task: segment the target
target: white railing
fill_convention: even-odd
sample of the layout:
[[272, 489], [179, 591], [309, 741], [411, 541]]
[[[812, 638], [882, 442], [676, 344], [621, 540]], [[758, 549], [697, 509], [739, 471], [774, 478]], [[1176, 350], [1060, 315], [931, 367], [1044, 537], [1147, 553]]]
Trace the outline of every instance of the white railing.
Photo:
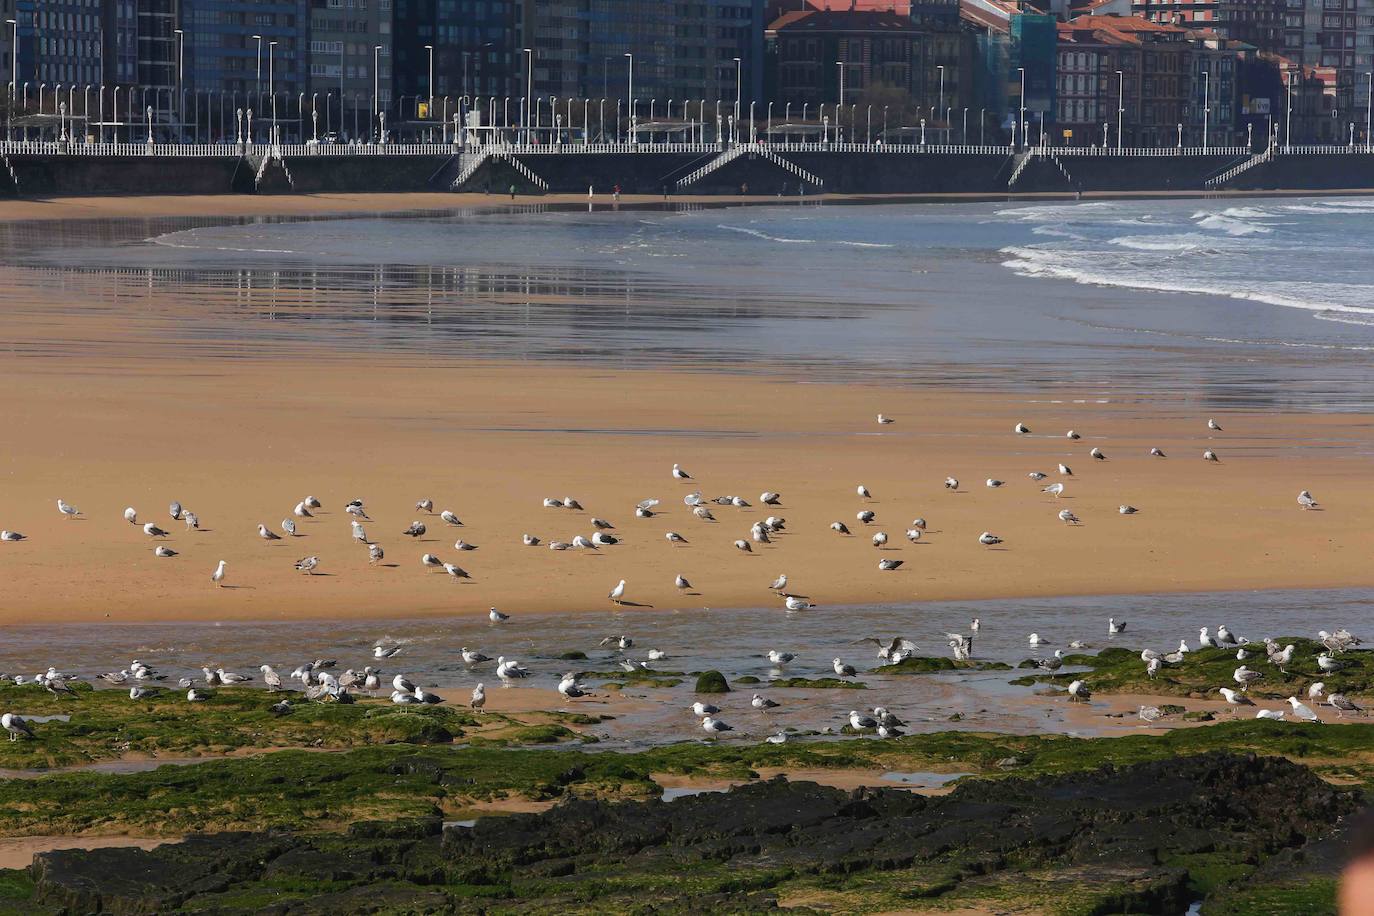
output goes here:
[[0, 154], [103, 156], [239, 157], [246, 155], [278, 155], [282, 157], [347, 156], [450, 156], [461, 150], [462, 146], [440, 143], [406, 144], [239, 144], [235, 143], [201, 144], [148, 143], [144, 142], [96, 143], [21, 140], [17, 141], [0, 141]]
[[701, 179], [733, 161], [746, 153], [748, 147], [738, 146], [720, 154], [707, 163], [676, 182], [676, 186], [681, 189], [689, 187]]
[[451, 187], [456, 190], [466, 183], [489, 158], [489, 154], [484, 151], [475, 153], [464, 153], [460, 170]]
[[1251, 156], [1244, 161], [1205, 181], [1205, 186], [1215, 188], [1220, 187], [1241, 174], [1256, 166], [1271, 160], [1274, 154], [1274, 148], [1271, 146], [1256, 154]]
[[1158, 148], [1124, 148], [1120, 149], [1097, 147], [1047, 147], [1054, 155], [1061, 156], [1069, 155], [1084, 156], [1162, 156], [1166, 157], [1189, 156], [1226, 156], [1249, 155], [1252, 151], [1247, 147], [1175, 147]]
[[1280, 144], [1275, 147], [1275, 154], [1295, 154], [1308, 155], [1319, 154], [1323, 155], [1340, 154], [1368, 154], [1372, 151], [1364, 145], [1299, 145], [1287, 146]]
[[1029, 150], [1019, 155], [1014, 168], [1008, 180], [1008, 188], [1013, 186], [1034, 157], [1034, 153]]

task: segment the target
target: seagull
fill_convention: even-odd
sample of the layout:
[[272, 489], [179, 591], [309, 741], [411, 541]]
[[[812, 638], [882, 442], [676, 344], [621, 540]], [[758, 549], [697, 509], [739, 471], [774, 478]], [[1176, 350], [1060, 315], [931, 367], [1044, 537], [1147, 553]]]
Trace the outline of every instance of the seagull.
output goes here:
[[252, 680], [251, 676], [230, 672], [226, 672], [222, 667], [214, 671], [220, 684], [227, 684], [244, 683]]
[[786, 743], [787, 739], [787, 735], [785, 731], [781, 731], [776, 734], [772, 735], [765, 739], [767, 743], [779, 745]]
[[1073, 681], [1069, 684], [1068, 691], [1070, 701], [1076, 701], [1085, 702], [1090, 699], [1091, 693], [1083, 680], [1079, 679]]
[[842, 663], [840, 658], [836, 657], [832, 662], [833, 669], [836, 675], [840, 677], [852, 677], [856, 675], [856, 669], [852, 666]]
[[554, 498], [544, 498], [542, 503], [545, 508], [562, 508], [563, 506], [561, 500]]
[[910, 542], [915, 543], [921, 539], [922, 533], [920, 529], [916, 528], [910, 528], [905, 533], [905, 535]]
[[160, 692], [161, 688], [153, 687], [147, 687], [139, 685], [135, 685], [129, 689], [129, 698], [132, 700], [141, 700], [155, 695]]
[[1089, 451], [1090, 457], [1098, 461], [1106, 460], [1106, 457], [1099, 447], [1095, 447]]
[[264, 682], [272, 693], [282, 689], [282, 681], [280, 675], [269, 664], [264, 664], [260, 666]]
[[915, 643], [904, 637], [896, 637], [886, 642], [874, 637], [867, 637], [856, 642], [872, 642], [878, 646], [878, 657], [891, 663], [897, 663], [905, 658], [912, 657], [919, 648]]
[[1029, 644], [1033, 646], [1038, 645], [1046, 641], [1041, 638], [1038, 633], [1033, 632], [1029, 635], [1028, 640]]
[[477, 545], [472, 545], [461, 539], [454, 543], [454, 549], [461, 551], [474, 551], [478, 549]]
[[68, 504], [60, 498], [57, 501], [58, 511], [64, 516], [69, 519], [77, 517], [81, 515], [81, 511], [74, 506]]
[[959, 485], [958, 479], [951, 476], [945, 479], [944, 484], [945, 489], [953, 491], [958, 489]]
[[308, 495], [302, 502], [303, 505], [310, 509], [317, 509], [322, 508], [322, 503], [317, 498]]
[[124, 519], [131, 524], [137, 525], [137, 512], [133, 507], [129, 507], [124, 510], [123, 515]]
[[1046, 479], [1048, 475], [1040, 471], [1032, 471], [1027, 474], [1028, 478], [1036, 482]]
[[1266, 709], [1262, 709], [1257, 711], [1255, 719], [1267, 719], [1281, 721], [1285, 718], [1285, 712], [1281, 711], [1275, 711]]
[[1203, 460], [1208, 462], [1219, 463], [1219, 459], [1214, 451], [1210, 449], [1204, 451], [1203, 456]]
[[694, 714], [699, 717], [715, 715], [721, 711], [719, 707], [708, 703], [698, 701], [694, 703], [691, 708]]
[[1337, 710], [1338, 717], [1343, 717], [1344, 712], [1349, 712], [1364, 713], [1363, 708], [1342, 694], [1334, 693], [1328, 697], [1328, 704]]
[[764, 491], [760, 496], [760, 502], [765, 505], [781, 505], [781, 494], [773, 491]]
[[401, 646], [384, 646], [379, 644], [374, 646], [373, 653], [374, 658], [379, 659], [385, 659], [393, 657], [401, 651]]
[[851, 533], [847, 526], [842, 521], [836, 521], [831, 523], [830, 528], [832, 530], [843, 535], [848, 535]]
[[576, 511], [584, 511], [583, 507], [577, 499], [569, 497], [564, 497], [563, 502], [563, 506], [564, 508]]
[[871, 510], [863, 510], [856, 514], [856, 518], [860, 523], [867, 524], [871, 523], [876, 518], [875, 513]]
[[1334, 659], [1325, 652], [1317, 656], [1317, 664], [1322, 671], [1328, 673], [1336, 671], [1343, 667], [1343, 664]]
[[1071, 510], [1065, 509], [1058, 512], [1058, 518], [1067, 524], [1074, 525], [1081, 524], [1081, 521]]
[[350, 503], [346, 507], [345, 511], [350, 515], [371, 521], [361, 504]]
[[25, 535], [16, 531], [4, 530], [0, 532], [0, 541], [18, 542], [26, 539]]
[[871, 499], [871, 493], [866, 486], [861, 484], [856, 487], [856, 492], [859, 497], [865, 499]]
[[672, 531], [670, 531], [665, 533], [666, 540], [674, 544], [687, 544], [689, 543], [687, 539], [679, 533]]
[[1158, 706], [1139, 706], [1138, 713], [1139, 718], [1148, 722], [1156, 721], [1163, 717], [1164, 713]]
[[1065, 490], [1065, 486], [1062, 482], [1058, 482], [1042, 488], [1041, 492], [1053, 494], [1055, 498], [1059, 498]]
[[0, 727], [4, 728], [9, 736], [9, 740], [13, 742], [22, 739], [34, 739], [35, 735], [25, 719], [14, 713], [5, 713], [0, 718]]
[[187, 702], [204, 702], [211, 698], [212, 694], [210, 691], [195, 687], [191, 687], [188, 691], [186, 696]]
[[414, 508], [419, 511], [427, 512], [432, 514], [433, 510], [433, 500], [426, 498], [422, 498], [416, 503]]
[[453, 511], [447, 509], [440, 513], [441, 520], [447, 525], [462, 528], [463, 524]]
[[572, 547], [579, 549], [586, 549], [599, 550], [599, 547], [592, 541], [581, 534], [574, 536], [572, 543]]
[[1219, 648], [1218, 644], [1215, 638], [1209, 634], [1208, 627], [1203, 626], [1200, 630], [1199, 639], [1199, 648]]
[[500, 611], [494, 607], [490, 607], [488, 616], [491, 623], [501, 623], [509, 620], [511, 615]]
[[734, 541], [734, 546], [735, 548], [747, 553], [752, 553], [752, 549], [748, 541], [741, 539]]
[[786, 588], [788, 581], [786, 574], [780, 574], [772, 583], [769, 587], [771, 591], [782, 592]]
[[882, 548], [887, 544], [889, 539], [887, 534], [883, 532], [879, 532], [872, 536], [873, 547]]
[[295, 565], [296, 570], [305, 572], [308, 575], [313, 575], [314, 570], [319, 566], [319, 556], [308, 556], [298, 561]]
[[1121, 633], [1125, 631], [1127, 626], [1127, 621], [1116, 621], [1114, 617], [1109, 617], [1109, 635]]
[[169, 515], [174, 520], [180, 520], [182, 515], [183, 509], [182, 505], [179, 501], [173, 500], [169, 506]]
[[1250, 684], [1263, 678], [1264, 675], [1260, 672], [1250, 670], [1247, 666], [1242, 665], [1233, 672], [1233, 679], [1241, 688], [1245, 692]]
[[1224, 624], [1218, 627], [1215, 638], [1218, 647], [1225, 647], [1237, 645], [1237, 639], [1227, 626]]
[[157, 558], [171, 558], [177, 556], [178, 552], [168, 547], [161, 545], [155, 547], [154, 553]]
[[1070, 467], [1062, 463], [1058, 464], [1058, 473], [1062, 476], [1073, 476], [1073, 472]]
[[362, 525], [356, 519], [351, 521], [351, 538], [356, 542], [366, 544], [370, 542]]
[[1119, 505], [1118, 513], [1122, 515], [1132, 515], [1138, 513], [1139, 510], [1133, 506], [1128, 504]]
[[1036, 660], [1036, 663], [1039, 668], [1052, 671], [1058, 670], [1063, 664], [1063, 650], [1055, 650], [1054, 656]]
[[422, 555], [420, 563], [427, 568], [436, 569], [443, 566], [443, 561], [433, 554], [426, 553]]
[[1255, 706], [1254, 702], [1242, 694], [1230, 688], [1223, 687], [1218, 689], [1228, 704], [1234, 706]]
[[851, 710], [849, 714], [849, 722], [851, 727], [856, 730], [860, 730], [876, 728], [879, 724], [877, 720], [870, 716], [861, 714], [856, 710]]
[[674, 582], [675, 587], [680, 591], [685, 591], [692, 588], [691, 583], [680, 573], [676, 575]]
[[887, 417], [883, 414], [877, 414], [877, 423], [880, 425], [886, 425], [891, 424], [895, 421], [891, 418]]
[[674, 464], [672, 468], [672, 475], [674, 479], [681, 480], [692, 480], [693, 478], [678, 464]]
[[1163, 450], [1157, 447], [1152, 447], [1149, 452], [1152, 457], [1156, 457], [1163, 458], [1167, 457], [1163, 451]]
[[1031, 430], [1024, 423], [1018, 422], [1014, 428], [1015, 433], [1023, 435], [1031, 433]]
[[522, 542], [524, 546], [533, 547], [540, 545], [540, 538], [530, 534], [522, 534]]
[[[623, 604], [622, 599], [626, 590], [626, 580], [621, 579], [615, 587], [609, 592], [608, 597], [612, 602], [618, 605]], [[737, 545], [742, 542], [737, 542]]]
[[[413, 538], [418, 538], [422, 536], [426, 533], [426, 527], [421, 521], [413, 521], [409, 527], [401, 532], [404, 536], [409, 536]], [[357, 531], [361, 531], [361, 527], [354, 521], [355, 529], [355, 537]]]
[[995, 489], [1003, 486], [1005, 482], [994, 478], [988, 478], [985, 482], [986, 487]]
[[1215, 419], [1209, 418], [1207, 424], [1209, 430], [1218, 431], [1222, 431], [1222, 429]]
[[1318, 681], [1310, 685], [1307, 693], [1308, 699], [1321, 701], [1325, 688], [1325, 682]]
[[1308, 490], [1302, 490], [1297, 497], [1297, 501], [1301, 508], [1305, 509], [1313, 509], [1319, 505]]
[[774, 665], [780, 666], [788, 664], [796, 658], [795, 654], [770, 649], [767, 655], [770, 662]]
[[986, 546], [992, 546], [1002, 543], [1002, 538], [985, 531], [979, 537], [979, 542]]
[[167, 537], [169, 533], [165, 530], [160, 528], [155, 524], [150, 522], [143, 525], [143, 531], [147, 536], [154, 537]]
[[709, 733], [719, 733], [733, 730], [732, 726], [720, 720], [715, 719], [710, 716], [704, 716], [702, 722], [702, 728]]
[[752, 695], [751, 704], [753, 708], [761, 710], [767, 710], [778, 707], [780, 704], [775, 701], [764, 697], [756, 693]]
[[807, 610], [814, 608], [815, 605], [798, 597], [789, 595], [785, 597], [785, 608], [790, 611]]
[[304, 501], [303, 501], [296, 504], [296, 505], [293, 509], [293, 513], [296, 517], [305, 518], [312, 518], [314, 517]]
[[697, 517], [709, 521], [715, 521], [715, 518], [708, 507], [704, 505], [698, 505], [693, 508], [693, 514]]
[[881, 559], [878, 564], [878, 569], [882, 571], [892, 571], [898, 569], [903, 565], [904, 561], [896, 559]]
[[633, 639], [627, 635], [621, 635], [617, 636], [613, 635], [604, 638], [600, 641], [599, 646], [604, 647], [613, 643], [622, 651], [626, 650], [632, 647], [634, 643]]
[[[294, 537], [298, 536], [298, 530], [295, 522], [289, 518], [285, 518], [281, 523], [281, 527], [287, 536]], [[260, 526], [260, 535], [261, 531], [262, 526]]]
[[1066, 438], [1073, 440], [1077, 440], [1081, 439], [1081, 435], [1071, 428], [1066, 434]]
[[217, 586], [222, 587], [226, 574], [226, 561], [220, 560], [215, 571], [212, 575], [211, 582]]
[[584, 687], [578, 683], [574, 673], [569, 671], [562, 678], [557, 688], [559, 693], [565, 697], [570, 699], [588, 696]]
[[443, 566], [446, 574], [455, 580], [464, 579], [472, 579], [469, 573], [456, 565], [451, 563], [444, 563]]
[[981, 624], [980, 618], [973, 618], [970, 624], [970, 629], [975, 632], [977, 632], [980, 630]]

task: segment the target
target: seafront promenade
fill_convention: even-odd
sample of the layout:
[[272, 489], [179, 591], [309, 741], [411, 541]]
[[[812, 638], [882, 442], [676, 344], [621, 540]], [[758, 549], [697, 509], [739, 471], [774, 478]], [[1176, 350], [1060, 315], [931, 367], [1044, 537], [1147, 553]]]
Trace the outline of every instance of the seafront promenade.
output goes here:
[[27, 197], [145, 193], [152, 188], [174, 187], [186, 193], [268, 193], [470, 191], [508, 194], [607, 193], [732, 195], [746, 193], [774, 195], [859, 194], [1198, 192], [1237, 190], [1317, 190], [1374, 188], [1374, 153], [1362, 145], [1238, 147], [1081, 147], [976, 145], [927, 143], [917, 142], [719, 142], [305, 144], [0, 141], [0, 195]]

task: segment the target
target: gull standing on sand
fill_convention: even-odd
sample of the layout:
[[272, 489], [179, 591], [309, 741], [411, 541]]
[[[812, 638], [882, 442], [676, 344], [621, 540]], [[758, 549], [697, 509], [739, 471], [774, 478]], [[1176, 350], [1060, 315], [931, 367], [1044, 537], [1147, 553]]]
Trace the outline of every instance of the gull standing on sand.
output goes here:
[[1070, 701], [1087, 702], [1091, 697], [1091, 693], [1082, 679], [1071, 681], [1068, 690]]
[[737, 549], [747, 553], [753, 553], [752, 548], [748, 541], [741, 539], [734, 541], [734, 547]]
[[81, 511], [74, 506], [67, 503], [62, 499], [58, 498], [57, 503], [58, 511], [65, 517], [69, 519], [77, 517], [81, 515]]
[[4, 530], [0, 532], [0, 541], [17, 542], [25, 540], [26, 536], [16, 531]]
[[944, 488], [948, 490], [955, 491], [959, 488], [959, 482], [957, 478], [950, 476], [944, 480]]
[[626, 580], [621, 579], [615, 587], [609, 592], [608, 597], [612, 602], [618, 605], [622, 605], [622, 601], [626, 588]]
[[848, 535], [851, 533], [847, 526], [843, 522], [835, 521], [829, 526], [831, 530], [843, 535]]
[[447, 526], [462, 527], [463, 524], [456, 514], [450, 510], [445, 509], [440, 514], [441, 519]]
[[223, 587], [224, 581], [226, 577], [226, 569], [227, 565], [224, 560], [220, 560], [211, 578], [212, 584], [218, 587]]
[[1216, 431], [1222, 431], [1222, 429], [1215, 419], [1209, 418], [1207, 424], [1209, 430]]
[[760, 503], [767, 505], [780, 505], [781, 501], [781, 494], [773, 491], [764, 491], [760, 496]]
[[1255, 706], [1254, 702], [1242, 694], [1230, 688], [1222, 687], [1218, 689], [1228, 704], [1234, 706]]
[[979, 537], [979, 542], [985, 546], [993, 546], [1002, 543], [1002, 539], [999, 537], [989, 532], [985, 531]]
[[260, 523], [257, 527], [258, 534], [261, 539], [268, 541], [272, 541], [281, 540], [281, 536], [268, 529], [266, 525]]
[[123, 515], [124, 519], [131, 524], [137, 525], [137, 512], [133, 507], [129, 507], [124, 510]]
[[1027, 474], [1028, 478], [1035, 482], [1039, 482], [1047, 478], [1048, 475], [1040, 471], [1032, 471]]
[[879, 532], [872, 536], [872, 543], [875, 548], [883, 548], [888, 542], [888, 535], [883, 532]]
[[163, 545], [155, 546], [154, 552], [156, 557], [161, 558], [170, 558], [178, 555], [177, 551]]
[[282, 519], [281, 526], [280, 526], [287, 536], [292, 537], [298, 536], [298, 530], [294, 521], [289, 518]]
[[861, 484], [856, 487], [856, 494], [863, 499], [872, 499], [871, 493], [867, 487]]
[[1305, 721], [1320, 724], [1321, 721], [1317, 714], [1309, 707], [1300, 701], [1294, 696], [1290, 696], [1287, 700], [1291, 707], [1294, 717]]
[[1327, 700], [1328, 705], [1337, 710], [1338, 717], [1343, 717], [1345, 712], [1364, 713], [1363, 708], [1340, 693], [1332, 693]]
[[692, 480], [693, 478], [686, 471], [682, 469], [680, 465], [675, 463], [672, 467], [672, 475], [674, 479], [681, 480]]
[[1042, 492], [1052, 494], [1057, 498], [1061, 496], [1065, 489], [1064, 483], [1060, 482], [1042, 488]]
[[1214, 451], [1210, 449], [1206, 449], [1203, 454], [1203, 460], [1208, 462], [1219, 463], [1219, 459]]
[[173, 500], [169, 506], [169, 515], [174, 520], [180, 520], [182, 516], [183, 510], [182, 504], [178, 500]]
[[875, 511], [870, 510], [863, 510], [856, 514], [856, 520], [863, 524], [868, 524], [873, 522], [876, 517]]
[[675, 587], [680, 591], [685, 591], [692, 588], [691, 583], [680, 573], [676, 575], [674, 582]]
[[296, 570], [305, 572], [308, 575], [313, 575], [314, 571], [319, 566], [319, 560], [318, 556], [308, 556], [298, 561], [295, 565]]
[[985, 482], [986, 487], [993, 489], [999, 488], [1003, 486], [1005, 482], [1001, 480], [993, 478], [988, 478]]
[[1014, 428], [1014, 432], [1023, 435], [1028, 434], [1032, 431], [1024, 423], [1018, 422]]
[[460, 579], [472, 579], [468, 572], [452, 563], [444, 563], [443, 566], [445, 573], [456, 581]]
[[1067, 524], [1074, 525], [1081, 524], [1081, 521], [1071, 510], [1065, 509], [1058, 512], [1058, 518]]
[[670, 531], [665, 533], [666, 540], [673, 544], [689, 544], [688, 540], [678, 532]]
[[150, 537], [166, 537], [170, 534], [165, 530], [160, 528], [154, 523], [149, 522], [143, 525], [143, 532]]
[[293, 510], [294, 515], [301, 518], [312, 518], [314, 517], [310, 510], [306, 505], [305, 500], [297, 503]]
[[769, 587], [771, 591], [781, 592], [786, 589], [788, 581], [786, 574], [780, 574]]
[[1302, 490], [1297, 497], [1297, 501], [1301, 508], [1306, 510], [1316, 508], [1318, 504], [1309, 490]]
[[1241, 687], [1242, 691], [1247, 691], [1250, 684], [1263, 678], [1263, 673], [1250, 670], [1247, 666], [1242, 665], [1233, 672], [1233, 680]]
[[877, 416], [877, 423], [880, 425], [885, 425], [892, 424], [894, 420], [885, 416], [884, 414], [879, 413]]
[[478, 712], [482, 712], [486, 701], [486, 696], [483, 683], [478, 683], [472, 692], [469, 704], [470, 708]]
[[1138, 513], [1139, 510], [1133, 506], [1128, 504], [1119, 505], [1118, 513], [1122, 515], [1132, 515]]
[[[417, 520], [412, 522], [410, 526], [401, 532], [403, 535], [418, 539], [426, 533], [427, 529], [423, 523]], [[355, 534], [363, 529], [354, 520]]]
[[842, 663], [840, 658], [837, 657], [832, 660], [832, 666], [836, 675], [840, 677], [852, 677], [856, 675], [856, 669], [852, 666]]
[[1077, 440], [1081, 439], [1081, 435], [1074, 430], [1075, 429], [1071, 429], [1066, 432], [1066, 438], [1073, 440]]
[[905, 561], [897, 559], [881, 559], [878, 564], [878, 569], [882, 571], [892, 571], [901, 567]]
[[428, 553], [422, 555], [420, 562], [424, 567], [432, 569], [437, 569], [443, 566], [443, 561], [435, 555]]
[[1065, 464], [1059, 462], [1058, 467], [1058, 473], [1062, 476], [1073, 476], [1073, 472], [1071, 468]]

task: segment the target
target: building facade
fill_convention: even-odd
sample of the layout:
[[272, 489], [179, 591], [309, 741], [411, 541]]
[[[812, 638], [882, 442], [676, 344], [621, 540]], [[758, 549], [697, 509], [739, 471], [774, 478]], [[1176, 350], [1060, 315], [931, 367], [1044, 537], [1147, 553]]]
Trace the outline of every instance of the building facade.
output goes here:
[[647, 0], [526, 0], [522, 18], [522, 48], [533, 49], [533, 61], [517, 59], [517, 67], [531, 73], [534, 96], [585, 99], [626, 99], [630, 92], [632, 58], [634, 98], [647, 105], [651, 99], [662, 113], [668, 101], [741, 100], [745, 106], [763, 98], [762, 70], [765, 0], [700, 0], [682, 3]]
[[345, 139], [376, 137], [381, 127], [380, 112], [388, 112], [393, 119], [397, 117], [394, 79], [395, 41], [393, 0], [309, 0], [308, 27], [308, 74], [305, 80], [310, 104], [312, 137], [332, 134]]
[[[1282, 53], [1287, 5], [1295, 2], [1301, 4], [1304, 0], [1180, 0], [1131, 0], [1131, 11], [1134, 16], [1160, 24], [1175, 25], [1196, 30], [1207, 29], [1219, 38], [1239, 40], [1262, 50]], [[1342, 0], [1307, 0], [1313, 3], [1338, 2]]]

